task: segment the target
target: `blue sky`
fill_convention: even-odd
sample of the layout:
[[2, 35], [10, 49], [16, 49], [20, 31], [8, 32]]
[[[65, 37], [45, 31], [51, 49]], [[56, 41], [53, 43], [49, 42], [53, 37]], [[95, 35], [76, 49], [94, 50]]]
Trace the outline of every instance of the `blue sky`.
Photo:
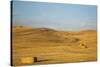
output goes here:
[[70, 30], [74, 31], [79, 30], [94, 30], [96, 29], [97, 19], [97, 6], [93, 5], [82, 5], [70, 4], [54, 3], [39, 2], [35, 2], [21, 1], [13, 1], [13, 14], [12, 12], [13, 18], [13, 24], [16, 25], [28, 26], [37, 27], [41, 27], [39, 28], [43, 27], [52, 28], [58, 30], [63, 30], [65, 31]]

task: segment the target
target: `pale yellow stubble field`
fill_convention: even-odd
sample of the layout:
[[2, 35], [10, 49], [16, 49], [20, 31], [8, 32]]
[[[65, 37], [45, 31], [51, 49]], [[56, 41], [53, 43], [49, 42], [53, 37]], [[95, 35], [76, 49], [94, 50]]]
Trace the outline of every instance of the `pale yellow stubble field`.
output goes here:
[[[77, 62], [92, 61], [96, 61], [97, 59], [97, 49], [95, 48], [97, 48], [96, 35], [97, 37], [96, 30], [85, 30], [72, 32], [70, 31], [58, 31], [46, 28], [35, 28], [19, 26], [15, 26], [17, 27], [13, 27], [12, 36], [12, 44], [13, 48], [12, 52], [14, 53], [12, 53], [13, 59], [13, 65], [29, 65], [42, 64], [59, 63], [63, 63], [68, 62], [66, 63], [73, 62]], [[37, 57], [37, 62], [34, 62], [34, 57]]]

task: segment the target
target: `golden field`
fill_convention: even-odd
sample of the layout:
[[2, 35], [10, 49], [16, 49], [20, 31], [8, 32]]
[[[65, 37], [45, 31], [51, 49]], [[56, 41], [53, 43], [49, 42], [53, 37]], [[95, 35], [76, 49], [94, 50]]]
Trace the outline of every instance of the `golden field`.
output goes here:
[[[97, 37], [96, 39], [97, 35], [96, 30], [90, 30], [74, 31], [59, 31], [47, 28], [35, 28], [23, 26], [14, 26], [12, 29], [12, 57], [13, 61], [12, 62], [14, 66], [23, 65], [30, 65], [43, 64], [60, 63], [64, 63], [77, 62], [92, 61], [96, 61], [97, 59]], [[38, 58], [37, 59], [37, 62], [34, 62], [34, 57]]]

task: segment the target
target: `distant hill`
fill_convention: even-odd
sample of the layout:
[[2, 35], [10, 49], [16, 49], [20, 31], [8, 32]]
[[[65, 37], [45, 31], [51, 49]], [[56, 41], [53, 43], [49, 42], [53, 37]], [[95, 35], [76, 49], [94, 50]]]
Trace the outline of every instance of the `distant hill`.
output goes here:
[[79, 39], [74, 37], [70, 37], [65, 34], [65, 33], [69, 33], [68, 32], [62, 33], [60, 31], [52, 30], [54, 29], [44, 28], [35, 28], [23, 26], [16, 26], [14, 27], [13, 28], [13, 34], [14, 38], [19, 39], [23, 42], [24, 41], [28, 42], [32, 41], [37, 42], [57, 42], [55, 43], [64, 42], [75, 42], [79, 41]]

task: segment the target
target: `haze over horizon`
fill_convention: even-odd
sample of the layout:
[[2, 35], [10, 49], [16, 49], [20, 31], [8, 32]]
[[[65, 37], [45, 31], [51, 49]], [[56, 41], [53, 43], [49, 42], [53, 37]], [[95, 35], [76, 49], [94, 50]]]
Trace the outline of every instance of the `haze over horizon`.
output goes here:
[[86, 5], [70, 4], [54, 3], [39, 2], [35, 2], [21, 1], [13, 1], [13, 9], [12, 7], [13, 11], [12, 13], [13, 19], [13, 25], [26, 26], [30, 26], [38, 28], [38, 27], [41, 28], [51, 28], [51, 29], [53, 28], [54, 29], [67, 31], [66, 30], [72, 31], [81, 30], [96, 30], [97, 22], [97, 6], [91, 5]]

